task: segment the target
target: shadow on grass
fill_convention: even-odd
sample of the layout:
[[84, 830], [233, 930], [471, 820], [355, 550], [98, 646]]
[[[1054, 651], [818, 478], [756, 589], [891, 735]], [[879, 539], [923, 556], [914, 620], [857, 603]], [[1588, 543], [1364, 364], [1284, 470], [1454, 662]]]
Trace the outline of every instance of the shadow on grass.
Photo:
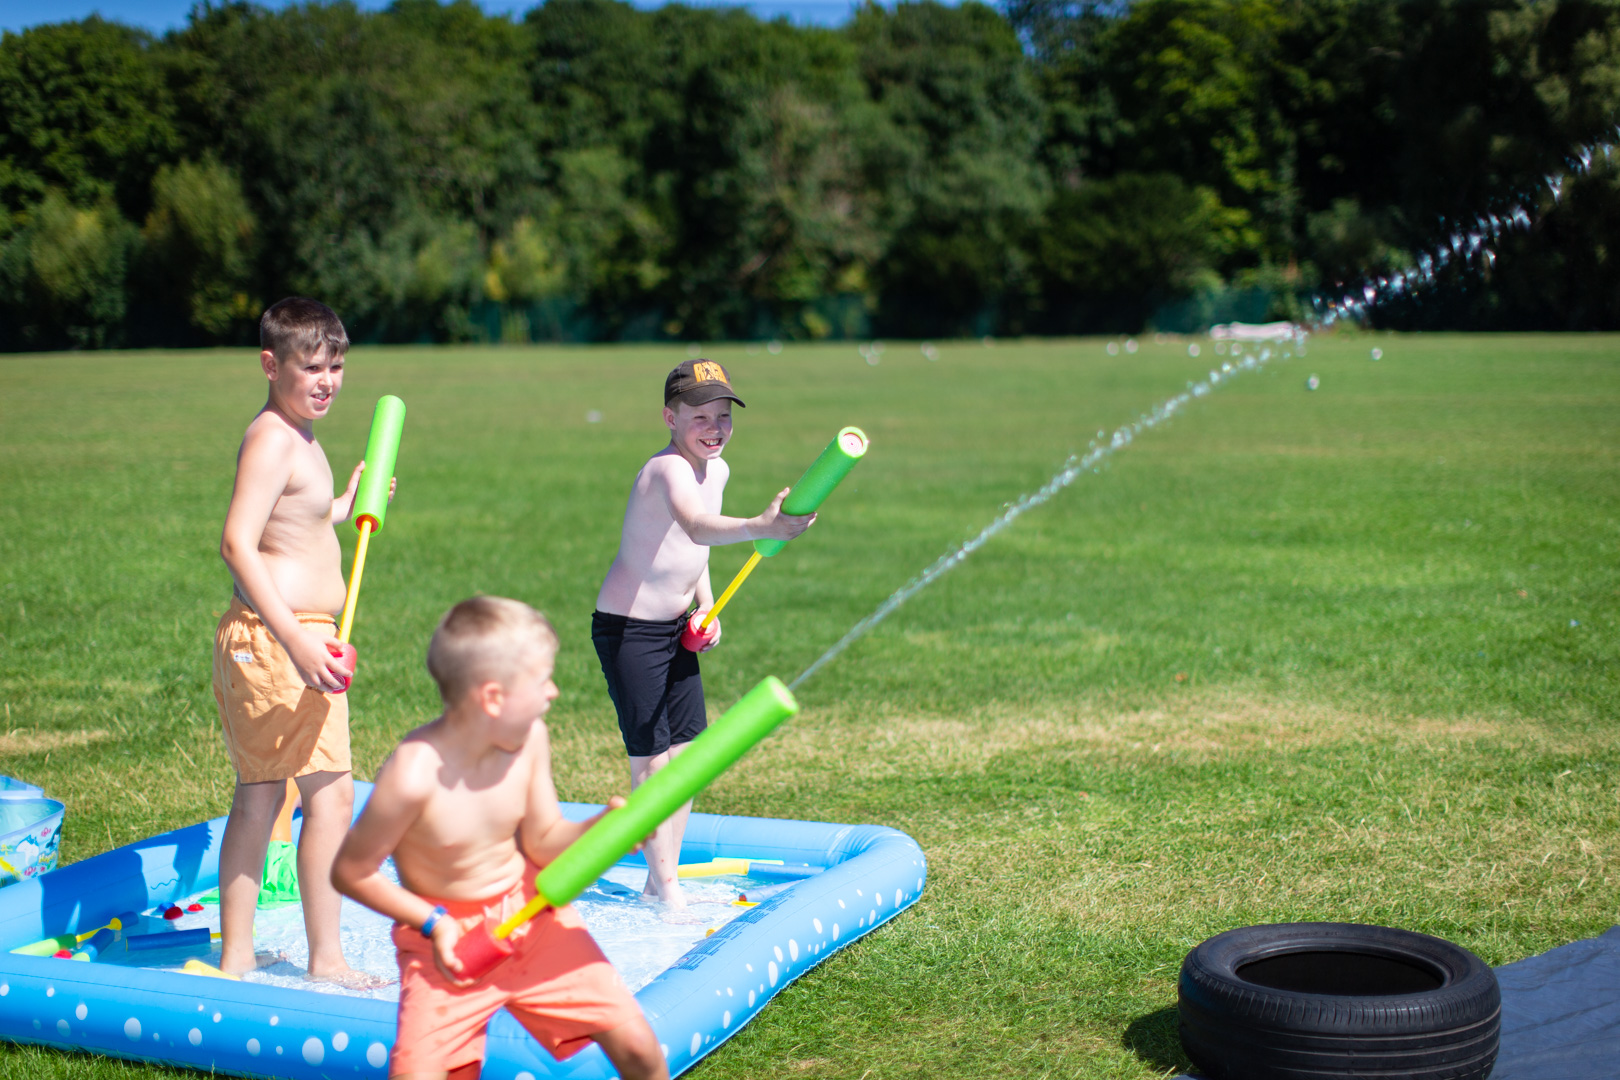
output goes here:
[[1128, 1025], [1121, 1043], [1147, 1064], [1160, 1071], [1190, 1072], [1192, 1066], [1181, 1046], [1178, 1030], [1178, 1014], [1176, 1006], [1169, 1006], [1136, 1018]]

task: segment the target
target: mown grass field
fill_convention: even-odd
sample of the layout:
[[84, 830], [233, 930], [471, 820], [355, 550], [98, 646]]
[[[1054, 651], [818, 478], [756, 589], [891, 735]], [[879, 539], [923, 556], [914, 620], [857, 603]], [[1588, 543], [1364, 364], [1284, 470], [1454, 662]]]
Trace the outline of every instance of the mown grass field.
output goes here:
[[[1588, 336], [1315, 338], [1307, 355], [1231, 382], [1013, 526], [803, 686], [801, 716], [700, 797], [700, 810], [893, 824], [930, 853], [930, 886], [915, 909], [809, 973], [691, 1075], [706, 1080], [775, 1076], [872, 1080], [905, 1076], [1147, 1078], [1183, 1067], [1172, 1018], [1177, 965], [1194, 943], [1234, 925], [1313, 918], [1388, 923], [1450, 937], [1501, 965], [1620, 922], [1618, 601], [1620, 594], [1620, 339]], [[41, 784], [68, 803], [64, 860], [225, 812], [231, 785], [208, 682], [212, 628], [231, 587], [216, 550], [239, 435], [264, 396], [252, 352], [246, 351], [0, 357], [0, 771]], [[437, 699], [421, 662], [428, 632], [446, 606], [475, 591], [518, 596], [550, 612], [564, 639], [552, 722], [562, 797], [595, 801], [627, 788], [622, 750], [588, 636], [588, 613], [615, 546], [627, 485], [642, 459], [661, 445], [660, 382], [684, 348], [355, 349], [335, 416], [317, 431], [340, 476], [359, 458], [375, 397], [393, 391], [410, 405], [396, 501], [371, 557], [356, 633], [363, 664], [352, 698], [358, 775], [368, 778], [399, 734], [433, 714]], [[937, 361], [892, 342], [873, 367], [851, 346], [716, 349], [750, 406], [738, 411], [728, 509], [752, 514], [846, 422], [865, 426], [874, 448], [810, 533], [755, 574], [726, 615], [726, 641], [704, 661], [711, 710], [723, 708], [766, 673], [790, 679], [891, 592], [1055, 471], [1067, 455], [1179, 390], [1222, 358], [1145, 340], [1134, 356], [1090, 341], [941, 344]], [[187, 1075], [34, 1049], [0, 1048], [0, 1075], [93, 1078]], [[720, 585], [746, 552], [720, 548], [712, 561]]]

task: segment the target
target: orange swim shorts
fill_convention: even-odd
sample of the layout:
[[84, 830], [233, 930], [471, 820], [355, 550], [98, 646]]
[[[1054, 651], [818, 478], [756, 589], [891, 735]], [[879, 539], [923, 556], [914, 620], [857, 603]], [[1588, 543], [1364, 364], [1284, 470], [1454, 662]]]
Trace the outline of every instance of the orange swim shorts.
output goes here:
[[[414, 926], [396, 925], [393, 934], [400, 974], [398, 1031], [389, 1066], [389, 1075], [452, 1070], [484, 1059], [486, 1026], [491, 1016], [503, 1006], [560, 1062], [581, 1050], [596, 1036], [641, 1016], [640, 1007], [571, 906], [545, 910], [512, 933], [513, 953], [488, 975], [467, 988], [453, 987], [435, 965], [432, 942]], [[511, 915], [534, 895], [535, 866], [527, 864], [522, 880], [502, 896], [487, 901], [439, 901], [464, 932], [486, 918], [492, 927]]]
[[[235, 595], [217, 627], [213, 660], [213, 690], [219, 708], [227, 751], [242, 783], [275, 781], [326, 771], [345, 772], [351, 769], [347, 696], [326, 694], [306, 686], [288, 655], [257, 614]], [[322, 632], [335, 633], [335, 621], [327, 614], [298, 614], [300, 622]]]

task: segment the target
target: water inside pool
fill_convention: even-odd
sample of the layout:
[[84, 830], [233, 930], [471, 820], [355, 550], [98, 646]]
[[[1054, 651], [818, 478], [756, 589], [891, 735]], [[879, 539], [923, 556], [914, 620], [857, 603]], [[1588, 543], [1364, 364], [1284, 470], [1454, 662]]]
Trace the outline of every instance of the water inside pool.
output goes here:
[[[633, 992], [642, 988], [708, 935], [748, 909], [735, 903], [745, 890], [762, 884], [741, 876], [687, 879], [682, 882], [693, 921], [670, 921], [668, 908], [639, 897], [647, 872], [641, 865], [618, 865], [573, 902], [593, 936]], [[287, 959], [243, 976], [243, 981], [397, 1002], [397, 982], [376, 990], [362, 991], [306, 980], [307, 948], [301, 904], [292, 903], [256, 912], [255, 948], [261, 952], [281, 952]], [[389, 919], [345, 898], [342, 909], [342, 935], [345, 955], [353, 968], [397, 980], [398, 973]], [[209, 902], [198, 911], [164, 923], [161, 907], [144, 913], [142, 931], [163, 932], [163, 924], [179, 930], [203, 927], [219, 931], [219, 907]], [[217, 938], [210, 951], [139, 966], [178, 972], [189, 957], [217, 965], [221, 954]], [[384, 864], [385, 875], [397, 882], [392, 860]], [[201, 893], [180, 902], [181, 909], [200, 901]]]

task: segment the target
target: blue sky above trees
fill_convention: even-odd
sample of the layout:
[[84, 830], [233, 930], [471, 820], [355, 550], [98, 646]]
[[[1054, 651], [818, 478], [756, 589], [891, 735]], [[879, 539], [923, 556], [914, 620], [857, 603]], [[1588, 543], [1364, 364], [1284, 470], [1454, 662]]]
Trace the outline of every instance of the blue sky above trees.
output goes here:
[[[37, 24], [81, 19], [98, 12], [103, 18], [141, 27], [158, 34], [183, 25], [195, 0], [0, 0], [0, 30], [15, 32]], [[753, 0], [747, 3], [734, 3], [729, 0], [684, 0], [691, 6], [744, 6], [762, 18], [788, 17], [794, 23], [832, 26], [847, 23], [854, 0]], [[488, 14], [520, 14], [536, 4], [537, 0], [479, 0], [480, 7]], [[362, 10], [378, 10], [388, 6], [388, 0], [355, 0]], [[632, 0], [636, 7], [649, 8], [660, 6], [662, 0]], [[274, 9], [286, 6], [286, 0], [258, 0], [264, 6]]]

